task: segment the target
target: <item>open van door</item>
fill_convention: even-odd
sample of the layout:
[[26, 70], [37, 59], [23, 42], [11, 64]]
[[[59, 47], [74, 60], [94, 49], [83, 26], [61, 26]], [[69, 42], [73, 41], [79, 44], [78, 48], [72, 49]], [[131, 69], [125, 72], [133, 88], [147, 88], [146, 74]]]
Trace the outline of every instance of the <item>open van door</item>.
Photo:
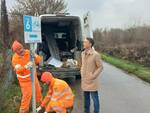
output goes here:
[[40, 16], [41, 20], [42, 41], [42, 43], [37, 44], [37, 51], [43, 58], [43, 65], [39, 66], [39, 75], [41, 75], [40, 73], [47, 71], [51, 72], [55, 77], [60, 78], [74, 78], [79, 75], [80, 75], [80, 54], [82, 50], [82, 46], [81, 45], [82, 41], [82, 37], [81, 22], [79, 16], [67, 15], [48, 14], [44, 14]]
[[83, 17], [83, 25], [84, 39], [86, 37], [93, 38], [92, 25], [90, 12], [87, 12]]

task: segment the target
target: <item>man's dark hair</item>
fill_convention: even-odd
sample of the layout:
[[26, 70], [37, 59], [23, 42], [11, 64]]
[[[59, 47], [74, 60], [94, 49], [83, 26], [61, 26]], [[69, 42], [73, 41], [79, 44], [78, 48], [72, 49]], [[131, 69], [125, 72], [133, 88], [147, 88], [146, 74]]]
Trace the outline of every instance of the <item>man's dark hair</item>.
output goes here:
[[91, 47], [95, 46], [94, 45], [94, 40], [91, 38], [87, 37], [86, 39], [91, 43]]

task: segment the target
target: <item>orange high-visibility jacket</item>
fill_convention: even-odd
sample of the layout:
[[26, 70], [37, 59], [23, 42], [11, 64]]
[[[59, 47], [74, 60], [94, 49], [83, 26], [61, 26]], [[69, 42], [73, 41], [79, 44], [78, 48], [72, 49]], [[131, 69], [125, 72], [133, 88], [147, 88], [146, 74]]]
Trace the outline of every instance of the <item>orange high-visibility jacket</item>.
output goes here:
[[41, 105], [42, 107], [46, 107], [46, 111], [48, 112], [52, 110], [54, 110], [55, 107], [61, 107], [65, 109], [66, 109], [73, 106], [74, 96], [72, 91], [68, 84], [64, 81], [59, 79], [54, 79], [54, 83], [53, 81], [52, 85], [49, 86], [49, 90]]
[[[19, 55], [15, 53], [13, 56], [12, 60], [12, 64], [14, 68], [16, 71], [17, 77], [19, 81], [19, 82], [24, 81], [30, 81], [31, 80], [30, 75], [31, 71], [30, 73], [30, 70], [29, 70], [24, 67], [28, 62], [29, 64], [30, 58], [30, 51], [29, 50], [25, 50], [25, 55], [23, 56], [19, 56]], [[40, 63], [41, 59], [41, 57], [37, 55], [35, 55], [35, 63], [38, 64]], [[19, 65], [20, 65], [22, 66], [18, 69], [15, 68]]]

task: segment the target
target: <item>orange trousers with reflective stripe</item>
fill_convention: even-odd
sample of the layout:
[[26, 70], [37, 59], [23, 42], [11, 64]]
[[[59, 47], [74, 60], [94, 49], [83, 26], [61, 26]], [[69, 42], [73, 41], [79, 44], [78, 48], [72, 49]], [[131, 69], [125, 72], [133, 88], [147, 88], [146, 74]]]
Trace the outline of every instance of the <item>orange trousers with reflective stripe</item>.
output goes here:
[[[46, 112], [49, 112], [49, 109], [52, 109], [54, 107], [62, 107], [63, 108], [61, 112], [59, 113], [66, 113], [68, 108], [71, 108], [73, 105], [73, 101], [71, 100], [65, 101], [67, 100], [60, 100], [64, 103], [62, 104], [61, 105], [59, 101], [53, 102], [50, 101], [47, 106], [46, 108]], [[57, 111], [58, 110], [54, 111], [57, 112]]]
[[[19, 113], [28, 113], [29, 112], [29, 108], [31, 103], [32, 93], [32, 85], [31, 81], [26, 81], [28, 82], [20, 82], [21, 90], [22, 94], [22, 98], [21, 102], [20, 111]], [[35, 82], [36, 94], [36, 100], [37, 104], [40, 104], [42, 100], [41, 88], [39, 82], [37, 78]]]

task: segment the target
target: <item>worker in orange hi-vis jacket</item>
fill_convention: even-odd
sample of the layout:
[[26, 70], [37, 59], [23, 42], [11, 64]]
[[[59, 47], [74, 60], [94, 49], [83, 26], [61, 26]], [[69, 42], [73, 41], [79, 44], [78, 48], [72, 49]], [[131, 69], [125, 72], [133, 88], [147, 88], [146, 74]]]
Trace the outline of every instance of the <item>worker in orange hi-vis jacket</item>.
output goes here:
[[[12, 58], [12, 64], [14, 68], [14, 69], [16, 72], [17, 78], [19, 82], [21, 88], [22, 96], [21, 104], [20, 108], [19, 113], [29, 113], [29, 108], [32, 96], [32, 83], [30, 75], [31, 73], [30, 69], [33, 67], [33, 63], [31, 62], [30, 61], [30, 51], [26, 49], [25, 50], [21, 43], [17, 42], [19, 41], [14, 41], [13, 46], [12, 44], [12, 49], [14, 53], [13, 57]], [[37, 77], [37, 73], [35, 71], [34, 77], [35, 75], [35, 81], [36, 95], [36, 99], [37, 105], [40, 105], [42, 100], [41, 88]], [[35, 55], [35, 64], [39, 64], [41, 61], [41, 57], [36, 54]]]
[[72, 108], [73, 107], [74, 97], [73, 93], [71, 89], [67, 83], [63, 80], [58, 79], [54, 78], [52, 74], [49, 72], [44, 72], [41, 77], [41, 81], [48, 85], [49, 85], [49, 89], [47, 94], [43, 101], [42, 102], [41, 106], [37, 108], [37, 112], [40, 113], [43, 108], [45, 108], [45, 112], [44, 113], [54, 112], [59, 113], [66, 113], [67, 111], [68, 110]]

